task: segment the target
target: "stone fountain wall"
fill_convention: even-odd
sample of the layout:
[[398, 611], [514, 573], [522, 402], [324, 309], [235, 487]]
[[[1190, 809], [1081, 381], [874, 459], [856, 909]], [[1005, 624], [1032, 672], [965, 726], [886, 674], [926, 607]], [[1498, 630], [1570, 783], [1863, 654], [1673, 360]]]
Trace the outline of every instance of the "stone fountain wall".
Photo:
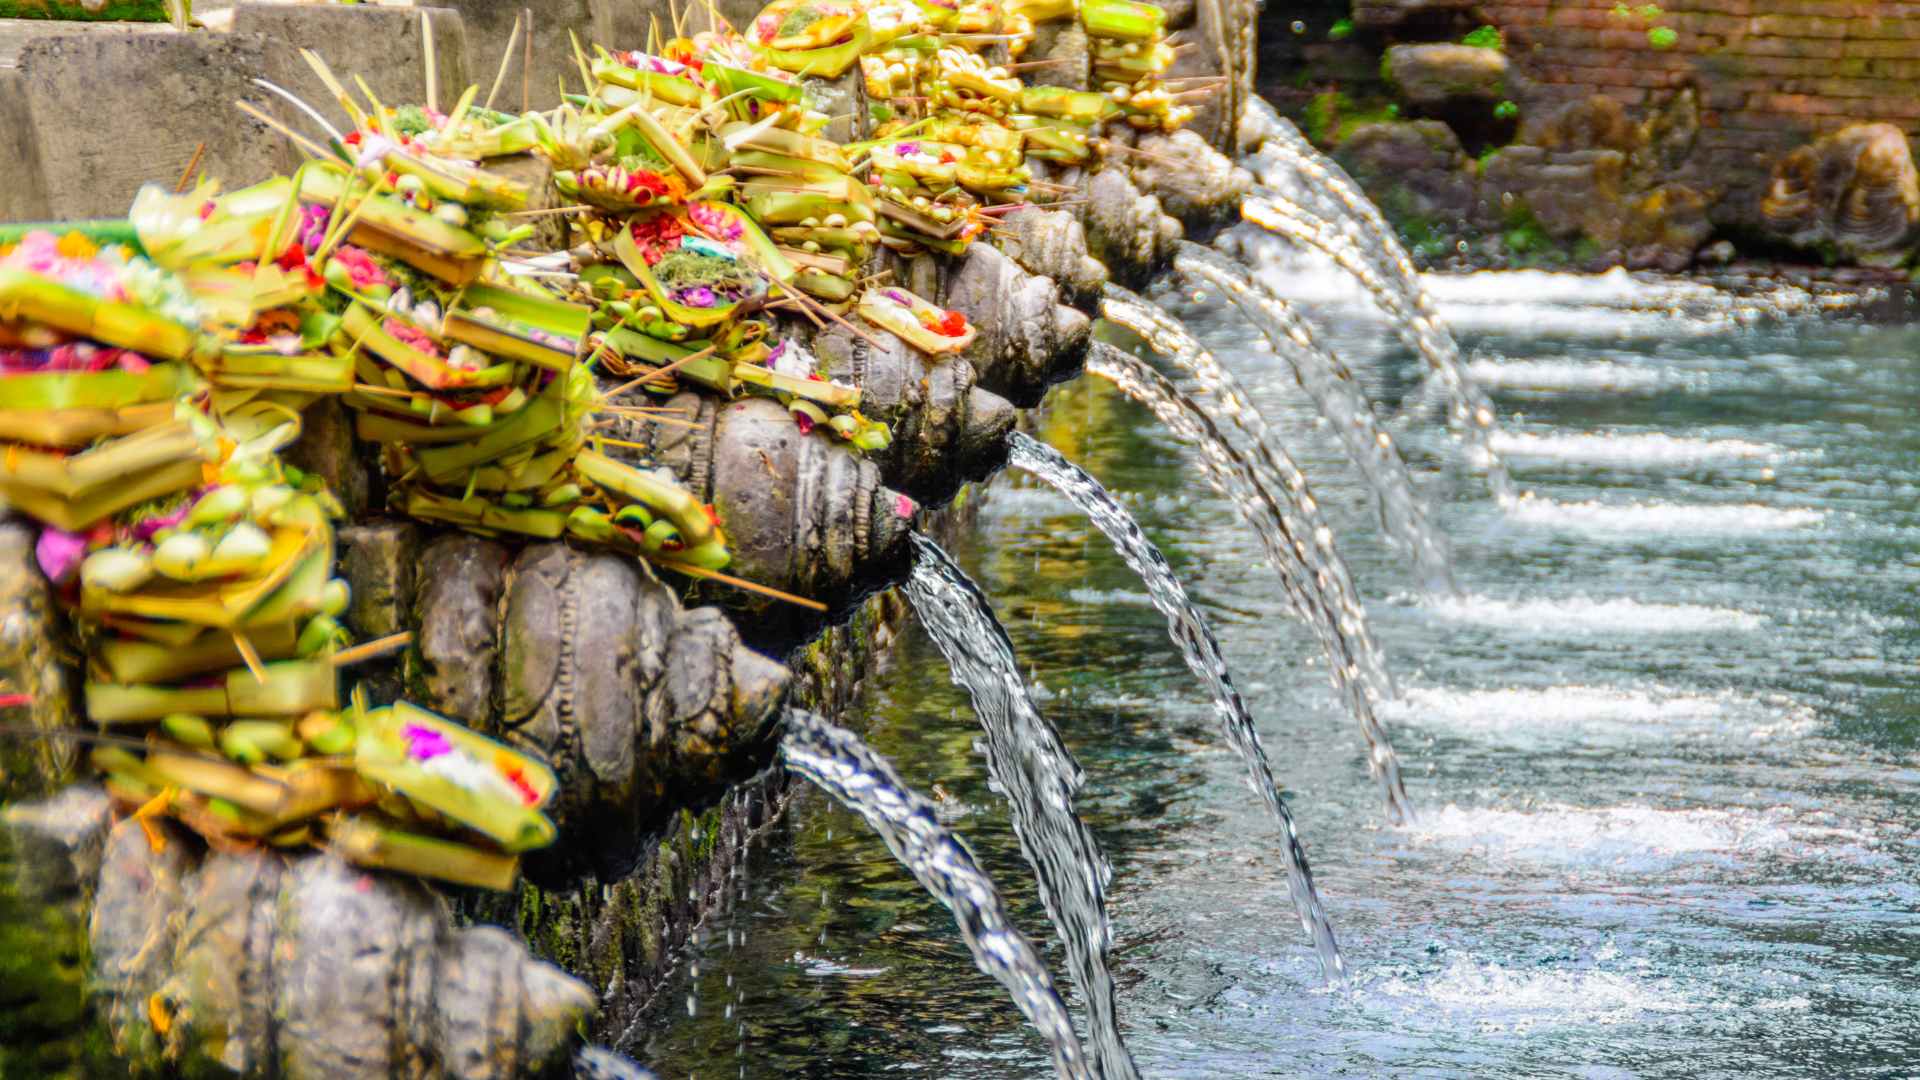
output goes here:
[[[1741, 254], [1890, 266], [1908, 263], [1920, 241], [1920, 190], [1913, 187], [1907, 137], [1920, 132], [1920, 5], [1892, 0], [1682, 0], [1624, 3], [1608, 0], [1356, 0], [1268, 11], [1262, 37], [1291, 43], [1263, 48], [1263, 84], [1376, 195], [1430, 260], [1452, 258], [1466, 240], [1471, 261], [1522, 262], [1543, 259], [1595, 268], [1618, 264], [1676, 270]], [[1493, 27], [1505, 40], [1500, 51], [1461, 44], [1480, 27]]]
[[[556, 810], [566, 842], [555, 859], [533, 862], [516, 894], [454, 897], [460, 918], [516, 929], [534, 953], [574, 973], [599, 999], [593, 1036], [619, 1044], [639, 1034], [685, 940], [724, 899], [747, 848], [782, 812], [791, 788], [772, 760], [778, 704], [782, 697], [833, 716], [844, 711], [907, 615], [896, 592], [905, 515], [937, 536], [966, 526], [969, 483], [992, 472], [1016, 406], [1030, 406], [1079, 367], [1100, 282], [1146, 280], [1188, 228], [1209, 229], [1230, 213], [1250, 179], [1207, 144], [1230, 143], [1234, 126], [1215, 115], [1192, 134], [1140, 140], [1146, 154], [1051, 177], [1091, 197], [1069, 211], [1009, 214], [1001, 249], [978, 244], [967, 258], [897, 260], [899, 278], [983, 328], [969, 353], [931, 366], [904, 349], [865, 349], [822, 333], [814, 350], [866, 386], [899, 436], [891, 453], [863, 458], [821, 436], [799, 437], [782, 411], [775, 426], [748, 402], [714, 408], [705, 442], [666, 431], [627, 431], [720, 508], [739, 544], [737, 566], [749, 577], [832, 601], [832, 617], [804, 617], [726, 590], [671, 587], [642, 566], [553, 544], [511, 546], [380, 517], [379, 475], [326, 404], [313, 410], [297, 457], [341, 493], [356, 521], [341, 532], [341, 571], [354, 585], [347, 623], [364, 638], [410, 628], [416, 640], [404, 658], [360, 672], [384, 696], [401, 694], [550, 755], [568, 788]], [[423, 93], [421, 12], [432, 24], [443, 101], [468, 81], [490, 82], [519, 4], [462, 0], [432, 10], [241, 3], [221, 31], [0, 21], [0, 221], [120, 214], [140, 181], [171, 178], [204, 143], [200, 169], [238, 185], [291, 166], [281, 140], [231, 109], [236, 98], [285, 115], [250, 79], [258, 75], [317, 98], [296, 51], [314, 47], [339, 67], [361, 71], [392, 101]], [[0, 666], [35, 697], [30, 722], [53, 728], [74, 723], [63, 627], [31, 562], [32, 529], [0, 521]], [[585, 40], [641, 41], [649, 5], [544, 0], [536, 9], [535, 57], [561, 56], [569, 29]], [[149, 1028], [141, 1008], [168, 970], [165, 948], [96, 985], [117, 1044]], [[69, 743], [0, 746], [0, 798], [18, 798], [71, 779], [78, 755]], [[1244, 55], [1249, 40], [1228, 43], [1231, 4], [1170, 4], [1201, 57]], [[178, 868], [197, 883], [259, 870], [227, 853], [205, 853]], [[83, 909], [92, 875], [78, 872], [60, 903]], [[1035, 58], [1086, 48], [1065, 32], [1036, 48]], [[502, 102], [518, 107], [518, 61], [508, 65]], [[90, 828], [55, 838], [62, 850], [94, 842]]]

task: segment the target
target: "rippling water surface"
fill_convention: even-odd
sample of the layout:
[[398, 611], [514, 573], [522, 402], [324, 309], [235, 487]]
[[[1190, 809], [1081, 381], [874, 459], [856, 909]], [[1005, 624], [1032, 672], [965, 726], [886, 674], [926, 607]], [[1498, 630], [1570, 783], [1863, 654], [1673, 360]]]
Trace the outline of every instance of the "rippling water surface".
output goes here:
[[[995, 482], [959, 558], [994, 601], [1046, 710], [1089, 775], [1078, 804], [1110, 857], [1122, 1023], [1145, 1076], [1687, 1077], [1920, 1077], [1920, 502], [1920, 328], [1871, 324], [1816, 296], [1718, 294], [1696, 283], [1532, 274], [1440, 280], [1435, 291], [1505, 420], [1501, 446], [1528, 498], [1503, 514], [1430, 419], [1398, 428], [1405, 453], [1454, 546], [1458, 599], [1421, 599], [1371, 523], [1358, 478], [1285, 369], [1217, 299], [1169, 301], [1248, 387], [1306, 469], [1337, 529], [1403, 692], [1386, 710], [1420, 819], [1390, 829], [1308, 632], [1294, 620], [1258, 544], [1146, 414], [1091, 378], [1057, 390], [1038, 434], [1122, 495], [1214, 624], [1296, 814], [1353, 978], [1329, 991], [1286, 900], [1285, 869], [1236, 758], [1216, 743], [1206, 695], [1186, 671], [1138, 581], [1063, 497], [1007, 476]], [[741, 883], [740, 902], [712, 922], [643, 1057], [667, 1076], [1041, 1076], [1047, 1055], [936, 909], [854, 817], [808, 797]], [[848, 721], [927, 791], [1003, 886], [1029, 938], [1053, 939], [972, 743], [978, 730], [931, 643], [912, 628]], [[1384, 409], [1406, 404], [1420, 368], [1348, 294], [1315, 275], [1294, 288]]]

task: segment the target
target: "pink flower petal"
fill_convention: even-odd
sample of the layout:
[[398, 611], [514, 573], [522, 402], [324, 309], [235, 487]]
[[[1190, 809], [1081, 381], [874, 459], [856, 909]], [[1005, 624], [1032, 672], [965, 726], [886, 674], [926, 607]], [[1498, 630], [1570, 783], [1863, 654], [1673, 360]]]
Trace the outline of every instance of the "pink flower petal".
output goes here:
[[87, 542], [84, 536], [50, 527], [41, 532], [35, 547], [36, 560], [48, 579], [59, 586], [70, 581], [84, 558]]

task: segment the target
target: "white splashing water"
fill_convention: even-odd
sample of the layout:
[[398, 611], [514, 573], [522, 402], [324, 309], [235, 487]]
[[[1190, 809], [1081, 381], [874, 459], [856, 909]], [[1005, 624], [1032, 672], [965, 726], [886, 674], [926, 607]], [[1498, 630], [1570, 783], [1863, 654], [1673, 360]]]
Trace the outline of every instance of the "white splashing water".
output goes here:
[[[1647, 603], [1627, 598], [1596, 599], [1582, 596], [1561, 598], [1511, 599], [1471, 595], [1428, 601], [1420, 606], [1442, 619], [1500, 627], [1518, 632], [1544, 636], [1582, 636], [1592, 634], [1684, 634], [1720, 631], [1754, 631], [1768, 623], [1766, 616], [1733, 609], [1690, 604]], [[1396, 602], [1416, 603], [1418, 599], [1404, 594]]]
[[1354, 992], [1354, 1001], [1368, 1011], [1390, 1013], [1402, 1024], [1424, 1029], [1457, 1029], [1469, 1025], [1483, 1033], [1502, 1032], [1522, 1033], [1535, 1029], [1621, 1024], [1651, 1014], [1683, 1012], [1694, 1005], [1672, 979], [1593, 968], [1509, 968], [1496, 962], [1457, 956], [1436, 972], [1418, 973], [1403, 969], [1383, 973], [1379, 980]]
[[1549, 804], [1526, 810], [1448, 806], [1407, 827], [1406, 834], [1416, 844], [1471, 854], [1494, 863], [1516, 863], [1612, 873], [1658, 873], [1684, 864], [1769, 857], [1807, 860], [1833, 856], [1861, 862], [1871, 857], [1871, 838], [1857, 830], [1828, 823], [1824, 815], [1780, 807], [1761, 809], [1664, 809], [1641, 806], [1622, 806], [1592, 809]]
[[1399, 723], [1512, 742], [1536, 743], [1599, 740], [1611, 737], [1670, 739], [1681, 734], [1724, 733], [1735, 724], [1749, 722], [1749, 736], [1759, 739], [1809, 731], [1813, 726], [1813, 711], [1784, 697], [1751, 698], [1729, 692], [1714, 694], [1679, 693], [1659, 688], [1623, 688], [1599, 686], [1558, 686], [1546, 688], [1510, 687], [1488, 690], [1460, 690], [1437, 687], [1412, 688], [1383, 712]]
[[1474, 360], [1467, 366], [1471, 376], [1484, 387], [1520, 391], [1646, 393], [1687, 384], [1687, 380], [1667, 371], [1607, 362], [1495, 360]]
[[1745, 533], [1787, 532], [1820, 526], [1828, 519], [1828, 512], [1822, 509], [1769, 507], [1761, 504], [1697, 505], [1662, 503], [1613, 504], [1594, 501], [1568, 503], [1536, 498], [1521, 498], [1506, 508], [1508, 519], [1519, 524], [1591, 534], [1623, 535], [1649, 533], [1714, 536]]
[[1781, 446], [1738, 439], [1710, 439], [1675, 436], [1657, 432], [1623, 434], [1604, 432], [1566, 434], [1502, 432], [1493, 434], [1493, 448], [1503, 456], [1514, 459], [1551, 460], [1570, 464], [1645, 467], [1682, 467], [1733, 462], [1776, 463], [1787, 458], [1790, 452]]

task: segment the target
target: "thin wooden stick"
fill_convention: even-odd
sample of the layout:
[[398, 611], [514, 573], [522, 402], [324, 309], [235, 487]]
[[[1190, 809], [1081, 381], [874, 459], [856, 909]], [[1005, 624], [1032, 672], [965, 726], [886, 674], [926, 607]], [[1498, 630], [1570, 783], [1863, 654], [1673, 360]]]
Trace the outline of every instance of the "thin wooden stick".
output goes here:
[[[656, 379], [661, 379], [689, 363], [713, 354], [717, 348], [714, 344], [643, 374], [630, 380], [599, 396], [600, 401], [607, 401], [635, 387]], [[605, 344], [604, 337], [601, 344]]]
[[811, 298], [806, 296], [797, 289], [789, 289], [786, 293], [807, 308], [811, 308], [815, 313], [825, 316], [867, 342], [873, 347], [885, 352], [888, 346]]
[[533, 13], [531, 7], [523, 8], [527, 31], [523, 45], [523, 90], [522, 113], [530, 112], [530, 92], [532, 61], [532, 41], [534, 32]]
[[505, 217], [527, 218], [591, 212], [597, 208], [585, 205], [574, 205], [561, 207], [504, 212], [497, 215]]
[[437, 113], [438, 94], [437, 89], [437, 61], [432, 23], [428, 11], [422, 10], [420, 14], [420, 23], [424, 66], [426, 107], [429, 113]]
[[412, 631], [403, 631], [352, 647], [333, 654], [329, 661], [332, 666], [336, 668], [347, 666], [378, 657], [402, 648], [411, 643], [413, 636]]
[[[686, 420], [664, 414], [648, 413], [630, 415], [619, 409], [601, 409], [600, 412], [613, 412], [617, 418], [655, 422], [690, 429], [704, 429], [705, 424]], [[614, 439], [604, 439], [609, 443], [641, 449], [650, 450], [654, 448], [642, 444], [626, 442]], [[605, 438], [596, 434], [595, 439]]]
[[1168, 156], [1145, 151], [1129, 145], [1111, 140], [1100, 140], [1102, 150], [1116, 150], [1170, 165], [1183, 166], [1188, 164]]
[[418, 392], [414, 391], [355, 382], [352, 387], [354, 391], [373, 395], [412, 398], [416, 396]]
[[1008, 71], [1014, 71], [1061, 64], [1071, 62], [1072, 57], [1058, 57], [1038, 60], [1005, 64], [999, 66]]
[[503, 82], [517, 46], [521, 32], [521, 17], [517, 13], [511, 34], [503, 54], [494, 81], [482, 107], [490, 110]]
[[249, 640], [242, 634], [235, 632], [232, 639], [242, 659], [258, 684], [265, 685], [268, 680], [259, 655]]
[[317, 143], [292, 129], [245, 101], [235, 101], [236, 106], [246, 114], [287, 138], [314, 157], [332, 157], [329, 153]]
[[761, 594], [812, 610], [823, 612], [828, 610], [827, 605], [817, 601], [797, 596], [763, 585], [705, 568], [655, 555], [647, 554], [646, 558], [657, 565], [691, 577], [716, 581], [749, 591]]
[[201, 141], [197, 145], [187, 164], [174, 188], [174, 193], [185, 193], [201, 161], [207, 146], [206, 141]]

